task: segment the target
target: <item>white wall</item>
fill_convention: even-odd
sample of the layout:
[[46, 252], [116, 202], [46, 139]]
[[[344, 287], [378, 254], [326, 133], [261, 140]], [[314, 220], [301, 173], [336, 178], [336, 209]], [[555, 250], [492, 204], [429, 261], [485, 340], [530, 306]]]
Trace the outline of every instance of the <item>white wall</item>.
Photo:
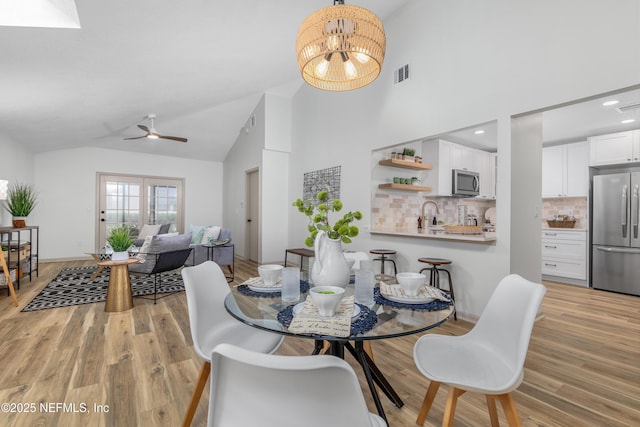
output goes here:
[[[247, 127], [248, 131], [241, 130], [235, 143], [224, 160], [224, 188], [223, 209], [224, 225], [231, 230], [236, 255], [247, 256], [246, 249], [246, 172], [256, 169], [260, 169], [265, 136], [265, 98], [263, 96], [250, 116], [255, 116], [255, 126]], [[263, 173], [260, 171], [259, 176]]]
[[[453, 259], [453, 275], [460, 314], [468, 318], [477, 318], [498, 281], [510, 271], [511, 229], [519, 226], [511, 214], [511, 175], [522, 172], [510, 166], [512, 154], [509, 116], [640, 83], [640, 54], [625, 41], [640, 39], [640, 1], [622, 0], [613, 7], [606, 2], [569, 0], [563, 1], [512, 2], [508, 0], [447, 2], [414, 0], [385, 23], [387, 38], [387, 55], [381, 77], [368, 87], [347, 93], [329, 93], [304, 86], [293, 99], [292, 162], [290, 200], [301, 195], [304, 172], [342, 164], [341, 197], [347, 210], [361, 209], [365, 215], [363, 226], [369, 222], [370, 195], [368, 189], [370, 150], [434, 135], [498, 119], [498, 242], [492, 246], [375, 236], [363, 232], [348, 249], [361, 250], [384, 247], [399, 251], [399, 269], [417, 271], [417, 257], [434, 256]], [[299, 246], [306, 235], [305, 217], [292, 208], [289, 246]], [[400, 85], [392, 86], [392, 70], [407, 63], [411, 66], [411, 79]], [[522, 195], [521, 203], [539, 203], [539, 194]], [[539, 264], [539, 254], [529, 262]]]
[[40, 153], [35, 156], [35, 184], [40, 194], [40, 205], [32, 221], [40, 227], [40, 260], [86, 257], [88, 253], [95, 250], [95, 229], [98, 218], [96, 210], [96, 172], [185, 178], [185, 228], [188, 232], [189, 224], [206, 225], [222, 224], [222, 164], [218, 162], [199, 161], [94, 148], [81, 148]]
[[[34, 157], [32, 153], [25, 149], [6, 135], [0, 134], [0, 179], [9, 181], [9, 187], [18, 182], [25, 184], [33, 184], [34, 178]], [[11, 226], [11, 215], [5, 209], [5, 201], [0, 201], [0, 226]], [[31, 215], [27, 220], [27, 224], [37, 225], [33, 221]], [[36, 206], [32, 215], [35, 215], [42, 207]]]

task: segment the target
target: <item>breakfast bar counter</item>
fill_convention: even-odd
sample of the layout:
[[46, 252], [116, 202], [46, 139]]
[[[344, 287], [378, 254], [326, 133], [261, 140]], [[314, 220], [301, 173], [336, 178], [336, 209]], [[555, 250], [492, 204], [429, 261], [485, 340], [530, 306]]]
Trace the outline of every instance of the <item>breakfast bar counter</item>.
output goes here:
[[496, 240], [496, 232], [483, 232], [480, 234], [452, 234], [439, 230], [436, 231], [427, 229], [420, 232], [386, 230], [370, 230], [370, 234], [388, 235], [392, 236], [407, 237], [438, 240], [455, 241], [470, 243], [485, 244], [495, 244]]

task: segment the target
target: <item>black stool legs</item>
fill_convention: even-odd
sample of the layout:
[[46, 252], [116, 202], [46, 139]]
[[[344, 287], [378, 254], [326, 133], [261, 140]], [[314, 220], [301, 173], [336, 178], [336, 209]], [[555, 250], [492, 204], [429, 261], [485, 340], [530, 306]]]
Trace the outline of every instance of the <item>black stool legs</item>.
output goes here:
[[[450, 294], [452, 300], [455, 302], [455, 297], [453, 284], [450, 272], [446, 269], [440, 268], [436, 265], [432, 265], [431, 267], [426, 267], [420, 270], [420, 274], [421, 273], [426, 270], [430, 271], [429, 285], [441, 289], [440, 284], [440, 278], [439, 276], [441, 272], [447, 274], [449, 282], [449, 289], [444, 291]], [[457, 320], [457, 314], [454, 310], [454, 320]]]

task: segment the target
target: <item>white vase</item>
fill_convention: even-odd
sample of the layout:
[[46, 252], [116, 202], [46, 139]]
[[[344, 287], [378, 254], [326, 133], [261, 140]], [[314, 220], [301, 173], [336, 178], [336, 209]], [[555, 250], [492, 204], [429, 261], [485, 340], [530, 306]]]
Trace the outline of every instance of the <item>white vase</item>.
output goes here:
[[114, 251], [111, 257], [111, 260], [114, 261], [122, 261], [127, 260], [129, 259], [129, 255], [128, 251], [118, 252], [116, 252]]
[[343, 254], [341, 243], [339, 239], [334, 240], [329, 238], [324, 231], [320, 231], [317, 235], [314, 243], [315, 255], [315, 261], [312, 268], [312, 281], [315, 286], [338, 286], [344, 288], [349, 283], [350, 275], [350, 269], [346, 259]]

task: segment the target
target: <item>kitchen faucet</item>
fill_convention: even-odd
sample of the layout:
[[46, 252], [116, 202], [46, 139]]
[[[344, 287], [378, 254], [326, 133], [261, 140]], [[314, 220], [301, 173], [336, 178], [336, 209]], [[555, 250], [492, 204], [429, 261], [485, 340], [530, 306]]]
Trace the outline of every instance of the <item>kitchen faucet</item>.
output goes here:
[[421, 216], [422, 220], [425, 225], [425, 227], [428, 227], [431, 223], [431, 221], [427, 222], [425, 222], [425, 208], [427, 204], [432, 204], [434, 205], [436, 210], [436, 214], [439, 215], [439, 208], [437, 202], [436, 202], [432, 200], [427, 200], [422, 204], [421, 211]]

